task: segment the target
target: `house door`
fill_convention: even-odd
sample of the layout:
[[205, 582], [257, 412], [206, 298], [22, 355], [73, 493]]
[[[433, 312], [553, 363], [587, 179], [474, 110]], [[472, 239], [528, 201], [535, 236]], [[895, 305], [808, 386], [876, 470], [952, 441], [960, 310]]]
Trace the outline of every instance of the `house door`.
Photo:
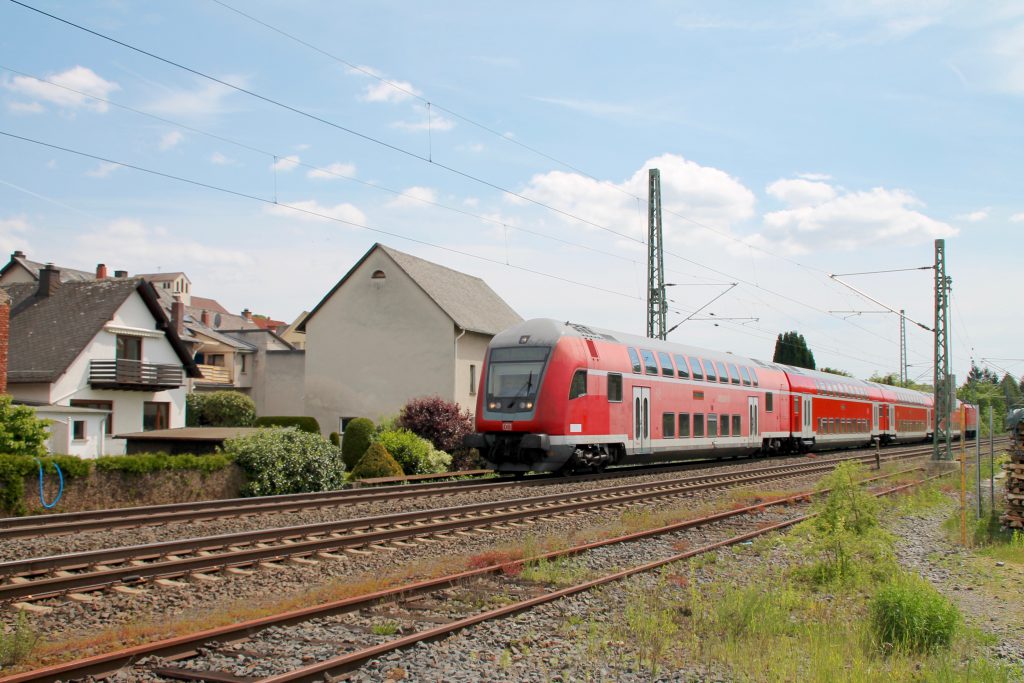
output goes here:
[[633, 448], [636, 453], [650, 453], [650, 387], [633, 387]]
[[761, 442], [758, 420], [759, 416], [759, 401], [758, 397], [748, 397], [748, 416], [750, 428], [749, 438], [753, 444], [760, 446]]

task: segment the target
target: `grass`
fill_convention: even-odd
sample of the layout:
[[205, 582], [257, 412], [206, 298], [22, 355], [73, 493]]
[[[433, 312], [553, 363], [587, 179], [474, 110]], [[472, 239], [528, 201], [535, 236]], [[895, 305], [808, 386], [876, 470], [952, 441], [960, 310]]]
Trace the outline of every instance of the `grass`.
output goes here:
[[524, 580], [533, 582], [559, 586], [571, 585], [585, 580], [590, 577], [592, 573], [576, 560], [570, 558], [560, 557], [550, 560], [542, 559], [538, 561], [529, 563], [523, 568], [520, 577]]
[[399, 623], [392, 621], [383, 622], [372, 624], [371, 631], [374, 635], [385, 636], [395, 635], [399, 630]]
[[20, 663], [28, 657], [37, 644], [39, 637], [30, 626], [27, 618], [24, 612], [19, 611], [16, 619], [9, 632], [0, 631], [0, 666], [10, 666]]
[[872, 634], [883, 645], [915, 652], [928, 652], [948, 648], [962, 619], [957, 608], [925, 580], [916, 575], [904, 573], [879, 588], [869, 605]]

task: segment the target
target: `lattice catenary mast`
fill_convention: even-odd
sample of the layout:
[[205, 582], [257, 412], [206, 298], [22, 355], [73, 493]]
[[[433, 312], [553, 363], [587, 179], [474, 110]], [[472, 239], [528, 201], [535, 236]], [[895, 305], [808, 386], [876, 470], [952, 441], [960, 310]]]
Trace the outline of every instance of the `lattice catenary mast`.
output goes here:
[[660, 171], [656, 169], [649, 169], [648, 232], [648, 277], [647, 338], [666, 339], [666, 321], [667, 303], [664, 276], [664, 265], [662, 227], [662, 210], [660, 184]]
[[943, 239], [935, 239], [935, 286], [934, 365], [934, 413], [933, 460], [952, 460], [951, 427], [951, 416], [955, 386], [949, 372], [950, 341], [948, 331], [948, 307], [951, 278], [946, 276], [945, 244]]

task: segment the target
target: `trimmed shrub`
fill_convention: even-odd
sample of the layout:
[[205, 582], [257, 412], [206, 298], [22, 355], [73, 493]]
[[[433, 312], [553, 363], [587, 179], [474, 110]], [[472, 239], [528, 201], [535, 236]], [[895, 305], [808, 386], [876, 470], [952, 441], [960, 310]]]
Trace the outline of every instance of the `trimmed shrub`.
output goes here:
[[328, 439], [334, 446], [341, 447], [341, 440], [340, 436], [338, 432], [331, 432]]
[[344, 437], [341, 444], [343, 460], [348, 468], [354, 468], [366, 452], [371, 442], [375, 427], [373, 421], [367, 418], [355, 418], [349, 422], [345, 429]]
[[379, 432], [374, 438], [374, 442], [382, 445], [400, 465], [406, 474], [425, 474], [445, 472], [451, 462], [451, 456], [434, 448], [430, 442], [405, 429]]
[[250, 435], [225, 441], [223, 452], [230, 457], [245, 471], [249, 480], [242, 491], [243, 495], [262, 496], [337, 489], [343, 485], [345, 466], [339, 450], [318, 435], [290, 428], [286, 429], [266, 429]]
[[457, 403], [447, 401], [438, 396], [413, 398], [402, 409], [396, 421], [398, 427], [406, 429], [431, 442], [435, 449], [452, 453], [462, 447], [463, 436], [473, 432], [474, 427], [472, 418], [468, 410], [462, 411]]
[[381, 443], [373, 443], [367, 450], [351, 473], [352, 479], [361, 479], [381, 477], [398, 477], [403, 475], [402, 468]]
[[255, 420], [254, 426], [259, 427], [294, 427], [298, 430], [319, 435], [321, 432], [319, 423], [314, 417], [308, 416], [261, 416]]
[[873, 632], [881, 645], [889, 645], [907, 651], [926, 652], [949, 646], [960, 622], [960, 614], [956, 606], [921, 577], [910, 574], [903, 574], [880, 589], [870, 604], [870, 617]]
[[209, 393], [193, 393], [188, 395], [186, 399], [186, 425], [191, 426], [232, 427], [247, 427], [252, 425], [256, 415], [254, 402], [251, 398], [237, 391], [216, 391]]
[[203, 472], [214, 472], [225, 468], [233, 462], [228, 456], [222, 453], [207, 455], [182, 454], [172, 455], [164, 453], [139, 453], [141, 454], [110, 456], [102, 456], [96, 459], [95, 466], [98, 471], [117, 471], [135, 474], [141, 474], [169, 470], [191, 470]]

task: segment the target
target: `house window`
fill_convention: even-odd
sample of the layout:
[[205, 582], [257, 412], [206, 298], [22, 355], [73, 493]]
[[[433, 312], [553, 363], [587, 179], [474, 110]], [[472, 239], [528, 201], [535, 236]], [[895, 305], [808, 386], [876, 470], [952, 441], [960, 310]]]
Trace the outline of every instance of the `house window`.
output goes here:
[[116, 348], [116, 360], [127, 360], [142, 361], [142, 345], [143, 339], [140, 337], [121, 335], [117, 335]]
[[470, 364], [470, 382], [469, 391], [470, 395], [476, 395], [477, 390], [476, 364]]
[[204, 356], [205, 360], [205, 364], [217, 367], [225, 367], [225, 354], [208, 354]]
[[570, 400], [580, 397], [585, 396], [587, 391], [587, 371], [584, 369], [579, 369], [574, 374], [571, 383], [569, 395]]
[[674, 438], [675, 434], [675, 413], [663, 413], [663, 438]]
[[381, 280], [386, 279], [386, 274], [381, 270], [376, 270], [371, 274], [371, 279], [377, 280]]
[[73, 420], [72, 425], [73, 439], [76, 441], [84, 441], [86, 438], [86, 421], [82, 420]]
[[617, 373], [608, 373], [608, 389], [607, 393], [609, 402], [621, 402], [623, 394], [622, 387], [622, 375]]
[[149, 431], [163, 429], [167, 429], [169, 426], [170, 402], [154, 402], [146, 401], [143, 407], [143, 431]]
[[244, 374], [248, 372], [248, 358], [247, 354], [239, 354], [240, 362], [240, 372]]
[[105, 431], [108, 436], [113, 434], [113, 402], [108, 400], [71, 399], [70, 404], [72, 407], [76, 407], [94, 409], [108, 411], [105, 424]]

